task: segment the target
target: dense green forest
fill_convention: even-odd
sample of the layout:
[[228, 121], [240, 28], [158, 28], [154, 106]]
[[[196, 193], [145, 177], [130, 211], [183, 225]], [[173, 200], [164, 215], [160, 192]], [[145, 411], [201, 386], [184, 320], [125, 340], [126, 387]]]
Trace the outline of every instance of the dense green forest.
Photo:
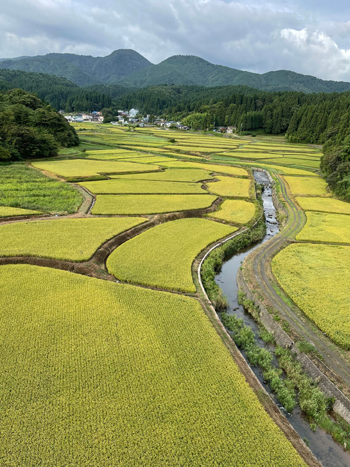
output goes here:
[[56, 155], [60, 146], [69, 147], [79, 144], [79, 139], [73, 127], [59, 114], [49, 105], [42, 102], [35, 94], [31, 94], [20, 89], [14, 89], [0, 95], [0, 161], [14, 160], [18, 160], [41, 157], [48, 157]]
[[92, 89], [84, 89], [71, 82], [64, 78], [42, 73], [26, 72], [22, 71], [0, 70], [0, 93], [11, 89], [20, 88], [29, 92], [34, 92], [42, 99], [50, 103], [57, 110], [64, 110], [68, 112], [75, 111], [87, 111], [102, 110], [103, 108], [111, 106], [112, 101], [111, 97], [102, 91], [92, 87]]

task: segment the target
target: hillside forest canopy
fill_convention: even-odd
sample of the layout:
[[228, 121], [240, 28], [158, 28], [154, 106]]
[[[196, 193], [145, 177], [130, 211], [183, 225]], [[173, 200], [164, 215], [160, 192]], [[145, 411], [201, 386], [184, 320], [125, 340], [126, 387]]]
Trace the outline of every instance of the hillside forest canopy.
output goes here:
[[15, 89], [0, 95], [0, 161], [20, 160], [32, 158], [38, 158], [49, 157], [57, 155], [59, 147], [71, 147], [79, 144], [79, 139], [73, 127], [69, 125], [65, 118], [49, 105], [41, 101], [35, 94], [31, 94], [19, 89]]

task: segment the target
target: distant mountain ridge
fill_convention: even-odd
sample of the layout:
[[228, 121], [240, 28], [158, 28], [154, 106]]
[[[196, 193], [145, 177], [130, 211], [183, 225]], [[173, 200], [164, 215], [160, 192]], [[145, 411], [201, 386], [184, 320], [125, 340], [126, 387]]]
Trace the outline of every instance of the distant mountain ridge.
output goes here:
[[215, 65], [199, 57], [179, 55], [171, 57], [156, 65], [153, 64], [137, 52], [130, 49], [119, 49], [104, 57], [96, 57], [71, 54], [63, 54], [53, 53], [41, 56], [29, 57], [19, 57], [12, 59], [5, 59], [0, 61], [0, 69], [5, 69], [44, 73], [63, 77], [82, 87], [101, 84], [107, 85], [116, 84], [127, 87], [140, 88], [165, 84], [206, 86], [207, 87], [242, 85], [266, 91], [295, 91], [307, 93], [318, 92], [328, 93], [350, 91], [350, 82], [328, 81], [286, 70], [273, 71], [261, 74], [244, 71], [220, 65]]
[[0, 63], [0, 69], [20, 70], [30, 72], [46, 73], [66, 78], [79, 86], [84, 86], [102, 83], [105, 84], [112, 84], [144, 68], [153, 65], [148, 60], [138, 53], [129, 49], [119, 49], [104, 57], [97, 57], [69, 54], [51, 53], [46, 55], [2, 60]]

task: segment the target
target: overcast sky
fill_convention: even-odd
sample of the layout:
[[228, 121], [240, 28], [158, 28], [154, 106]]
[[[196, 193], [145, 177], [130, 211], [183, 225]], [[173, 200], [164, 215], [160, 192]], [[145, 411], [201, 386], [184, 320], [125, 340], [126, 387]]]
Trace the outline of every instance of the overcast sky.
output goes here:
[[229, 0], [104, 0], [100, 2], [93, 0], [1, 0], [0, 13], [0, 58], [44, 54], [51, 52], [66, 52], [98, 56], [104, 56], [119, 48], [133, 48], [155, 64], [174, 54], [197, 55], [213, 63], [261, 73], [272, 70], [286, 69], [327, 79], [350, 81], [350, 0], [254, 0], [233, 1]]

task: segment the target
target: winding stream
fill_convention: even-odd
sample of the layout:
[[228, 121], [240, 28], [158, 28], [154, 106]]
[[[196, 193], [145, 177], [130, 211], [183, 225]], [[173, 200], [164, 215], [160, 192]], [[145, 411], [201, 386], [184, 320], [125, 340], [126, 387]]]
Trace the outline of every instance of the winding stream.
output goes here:
[[[216, 283], [221, 287], [228, 300], [229, 306], [227, 313], [238, 317], [243, 318], [245, 325], [249, 325], [255, 332], [257, 339], [257, 344], [262, 347], [269, 347], [258, 335], [259, 327], [252, 317], [242, 306], [238, 304], [238, 287], [236, 281], [238, 271], [245, 257], [262, 243], [267, 241], [279, 232], [279, 227], [276, 218], [276, 211], [273, 203], [272, 194], [272, 187], [268, 177], [265, 172], [255, 171], [254, 176], [257, 183], [264, 185], [264, 190], [262, 196], [267, 229], [266, 234], [260, 243], [253, 246], [233, 256], [225, 262], [220, 273], [216, 277]], [[293, 410], [292, 414], [288, 414], [278, 401], [274, 398], [283, 415], [287, 417], [289, 422], [300, 436], [303, 440], [305, 438], [308, 440], [310, 449], [316, 458], [322, 463], [324, 467], [350, 467], [350, 456], [341, 446], [334, 442], [331, 436], [319, 429], [315, 432], [312, 431], [308, 423], [303, 417], [298, 406]], [[262, 372], [259, 368], [251, 367], [253, 371], [268, 393], [272, 394], [270, 387], [268, 385], [264, 385]]]

